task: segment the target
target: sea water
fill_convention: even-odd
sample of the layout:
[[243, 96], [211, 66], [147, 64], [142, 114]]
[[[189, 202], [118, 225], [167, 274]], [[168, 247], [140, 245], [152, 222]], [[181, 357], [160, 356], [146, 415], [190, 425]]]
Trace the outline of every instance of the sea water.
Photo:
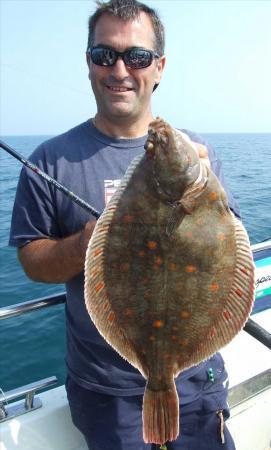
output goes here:
[[[59, 305], [48, 309], [37, 311], [18, 317], [8, 319], [0, 322], [0, 387], [5, 391], [49, 376], [56, 375], [61, 385], [65, 380], [65, 324], [64, 305]], [[241, 208], [242, 220], [247, 230], [252, 244], [260, 242], [271, 237], [271, 134], [204, 134], [203, 136], [213, 147], [223, 163], [223, 170], [228, 184]], [[17, 260], [16, 249], [8, 247], [8, 242], [11, 216], [18, 178], [22, 164], [0, 148], [0, 302], [0, 306], [5, 306], [65, 291], [64, 285], [35, 283], [27, 278]], [[44, 141], [49, 136], [7, 136], [2, 139], [24, 156], [28, 157], [38, 144]]]

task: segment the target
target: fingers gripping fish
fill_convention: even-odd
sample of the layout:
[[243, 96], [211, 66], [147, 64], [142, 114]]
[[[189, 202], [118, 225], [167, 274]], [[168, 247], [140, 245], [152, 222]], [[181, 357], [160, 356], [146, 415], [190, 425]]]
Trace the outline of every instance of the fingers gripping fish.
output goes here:
[[254, 264], [246, 231], [229, 209], [225, 193], [219, 181], [208, 166], [200, 160], [193, 146], [182, 134], [160, 119], [156, 119], [150, 125], [144, 154], [134, 160], [128, 169], [121, 184], [98, 221], [88, 247], [85, 266], [85, 296], [86, 306], [92, 320], [103, 337], [147, 379], [143, 403], [143, 436], [145, 441], [160, 444], [177, 439], [179, 432], [179, 402], [174, 380], [180, 372], [208, 358], [225, 345], [242, 329], [251, 311], [254, 295]]

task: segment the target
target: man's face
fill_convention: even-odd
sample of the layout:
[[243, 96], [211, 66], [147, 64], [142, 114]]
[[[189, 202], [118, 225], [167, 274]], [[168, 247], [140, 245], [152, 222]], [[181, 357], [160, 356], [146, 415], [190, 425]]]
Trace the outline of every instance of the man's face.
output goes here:
[[[142, 117], [142, 121], [150, 112], [150, 101], [154, 84], [159, 83], [164, 65], [164, 58], [154, 59], [150, 66], [142, 69], [132, 69], [126, 66], [122, 59], [118, 58], [115, 64], [110, 67], [104, 67], [96, 65], [88, 57], [89, 73], [89, 77], [96, 100], [99, 117], [109, 121], [114, 121], [122, 118], [136, 120]], [[132, 47], [143, 47], [150, 50], [154, 50], [154, 34], [151, 21], [145, 13], [141, 13], [139, 17], [128, 22], [125, 22], [113, 16], [106, 14], [102, 15], [98, 21], [95, 28], [95, 33], [94, 46], [101, 45], [109, 46], [118, 51], [122, 52]]]

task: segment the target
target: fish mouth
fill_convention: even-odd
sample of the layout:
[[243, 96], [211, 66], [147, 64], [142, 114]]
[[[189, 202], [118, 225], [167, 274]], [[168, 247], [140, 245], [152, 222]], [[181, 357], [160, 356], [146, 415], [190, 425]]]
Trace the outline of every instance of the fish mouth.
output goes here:
[[147, 153], [151, 155], [153, 152], [154, 154], [154, 144], [153, 140], [150, 139], [152, 138], [148, 138], [144, 146], [144, 150], [145, 149]]
[[155, 151], [158, 146], [161, 146], [165, 151], [169, 142], [169, 138], [171, 131], [169, 125], [161, 118], [157, 117], [156, 119], [149, 124], [148, 137], [144, 147], [147, 153], [150, 157], [155, 155]]

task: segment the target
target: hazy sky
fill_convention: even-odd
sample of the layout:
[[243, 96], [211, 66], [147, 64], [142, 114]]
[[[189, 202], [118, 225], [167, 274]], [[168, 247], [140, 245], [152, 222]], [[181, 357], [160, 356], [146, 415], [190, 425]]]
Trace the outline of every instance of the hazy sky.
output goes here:
[[[166, 27], [166, 46], [167, 64], [162, 82], [153, 96], [153, 112], [169, 121], [172, 125], [200, 132], [271, 132], [271, 1], [251, 0], [206, 1], [202, 0], [154, 0], [145, 2], [157, 9]], [[1, 135], [58, 134], [95, 115], [96, 106], [87, 75], [85, 56], [88, 16], [95, 10], [95, 2], [90, 0], [1, 0]]]

